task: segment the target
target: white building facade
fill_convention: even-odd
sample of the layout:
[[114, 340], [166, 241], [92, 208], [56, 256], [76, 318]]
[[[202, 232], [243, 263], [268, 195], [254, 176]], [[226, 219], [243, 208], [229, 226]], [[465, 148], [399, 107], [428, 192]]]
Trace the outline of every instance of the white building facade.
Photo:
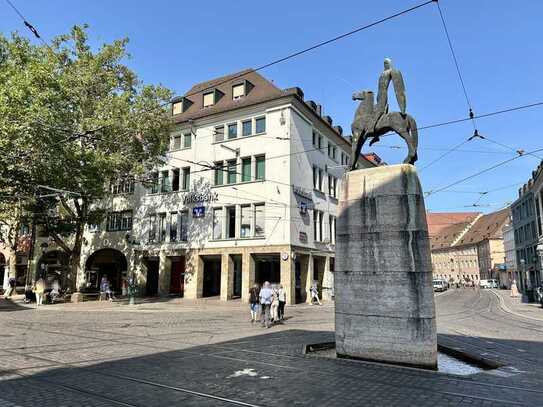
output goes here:
[[[89, 292], [97, 289], [102, 276], [107, 276], [114, 288], [120, 290], [123, 279], [135, 277], [142, 295], [171, 295], [194, 299], [204, 297], [219, 296], [222, 301], [237, 298], [247, 301], [250, 286], [268, 281], [282, 285], [287, 290], [287, 303], [310, 301], [309, 288], [316, 283], [324, 300], [333, 298], [333, 279], [336, 214], [342, 176], [348, 165], [351, 145], [342, 135], [341, 127], [332, 127], [332, 119], [321, 115], [321, 107], [313, 102], [305, 102], [300, 88], [280, 89], [255, 72], [249, 70], [196, 85], [186, 95], [172, 100], [172, 113], [175, 124], [164, 166], [151, 173], [145, 183], [120, 183], [111, 187], [112, 196], [102, 204], [108, 214], [106, 222], [86, 229], [77, 287]], [[374, 162], [361, 158], [359, 167], [375, 166]]]

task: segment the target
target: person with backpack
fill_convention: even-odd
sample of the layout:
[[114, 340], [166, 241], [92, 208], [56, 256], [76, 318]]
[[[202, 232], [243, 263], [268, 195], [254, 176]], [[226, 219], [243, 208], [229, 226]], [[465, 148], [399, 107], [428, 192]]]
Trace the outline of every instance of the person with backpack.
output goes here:
[[251, 323], [255, 323], [258, 319], [259, 303], [259, 297], [260, 289], [258, 284], [254, 284], [254, 285], [249, 291], [249, 300], [251, 316]]

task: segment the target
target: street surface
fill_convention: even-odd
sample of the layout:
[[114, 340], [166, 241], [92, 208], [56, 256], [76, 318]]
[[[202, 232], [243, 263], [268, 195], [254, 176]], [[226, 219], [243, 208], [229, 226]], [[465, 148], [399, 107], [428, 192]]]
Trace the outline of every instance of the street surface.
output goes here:
[[287, 308], [286, 324], [266, 329], [250, 324], [248, 307], [235, 302], [171, 300], [140, 304], [132, 307], [124, 304], [101, 302], [47, 305], [39, 310], [0, 300], [0, 407], [35, 406], [404, 406], [480, 406], [543, 405], [543, 310], [510, 300], [506, 291], [459, 289], [436, 295], [439, 342], [504, 363], [505, 367], [468, 376], [460, 376], [356, 361], [305, 356], [301, 352], [304, 344], [332, 341], [334, 325], [333, 307], [301, 305]]

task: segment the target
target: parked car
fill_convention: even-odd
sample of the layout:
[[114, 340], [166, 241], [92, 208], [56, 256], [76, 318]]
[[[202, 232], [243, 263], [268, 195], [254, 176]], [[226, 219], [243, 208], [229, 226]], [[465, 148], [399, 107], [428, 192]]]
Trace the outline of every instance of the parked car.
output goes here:
[[498, 288], [499, 286], [499, 284], [497, 280], [493, 279], [483, 279], [479, 281], [479, 287], [482, 288]]
[[438, 292], [446, 291], [448, 288], [448, 283], [444, 280], [438, 279], [434, 279], [433, 282], [433, 287], [434, 291], [440, 291]]

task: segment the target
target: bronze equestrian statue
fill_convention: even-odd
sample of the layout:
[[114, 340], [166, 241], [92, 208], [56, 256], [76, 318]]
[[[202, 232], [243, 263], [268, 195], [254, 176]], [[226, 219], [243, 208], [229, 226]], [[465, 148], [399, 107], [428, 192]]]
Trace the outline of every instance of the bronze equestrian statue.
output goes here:
[[[384, 62], [384, 70], [379, 79], [379, 87], [377, 99], [377, 105], [375, 105], [373, 92], [366, 90], [354, 93], [352, 98], [361, 102], [355, 113], [354, 120], [351, 127], [352, 137], [351, 170], [355, 170], [363, 146], [367, 139], [371, 139], [370, 145], [378, 141], [381, 136], [392, 131], [401, 136], [406, 142], [408, 146], [408, 154], [403, 163], [414, 164], [417, 160], [418, 133], [415, 119], [406, 113], [406, 103], [405, 88], [401, 72], [392, 68], [391, 60], [387, 58]], [[390, 82], [392, 82], [401, 112], [388, 112], [388, 89]]]

